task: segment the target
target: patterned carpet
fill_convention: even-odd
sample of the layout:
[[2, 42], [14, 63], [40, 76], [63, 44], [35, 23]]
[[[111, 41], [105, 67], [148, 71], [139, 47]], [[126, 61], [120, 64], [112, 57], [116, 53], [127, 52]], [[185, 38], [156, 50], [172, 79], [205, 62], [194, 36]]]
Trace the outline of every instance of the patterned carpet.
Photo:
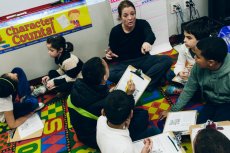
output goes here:
[[[77, 137], [70, 123], [68, 109], [66, 105], [66, 99], [60, 99], [51, 94], [45, 95], [38, 99], [46, 104], [44, 108], [39, 113], [42, 119], [46, 119], [44, 130], [42, 135], [40, 138], [36, 138], [19, 142], [7, 143], [7, 139], [8, 137], [7, 132], [8, 128], [5, 123], [0, 123], [0, 152], [13, 153], [57, 153], [55, 152], [63, 153], [68, 153], [66, 152], [74, 153], [99, 153], [99, 151], [88, 147], [78, 141]], [[175, 102], [176, 97], [168, 97], [164, 92], [164, 87], [160, 87], [159, 89], [152, 92], [145, 92], [142, 96], [137, 104], [137, 106], [148, 110], [150, 118], [150, 123], [156, 125], [159, 117], [160, 112], [164, 110], [168, 110], [170, 108], [170, 104]], [[173, 58], [175, 63], [177, 55], [177, 51], [173, 50], [165, 53]], [[187, 148], [189, 148], [189, 144], [188, 142]]]

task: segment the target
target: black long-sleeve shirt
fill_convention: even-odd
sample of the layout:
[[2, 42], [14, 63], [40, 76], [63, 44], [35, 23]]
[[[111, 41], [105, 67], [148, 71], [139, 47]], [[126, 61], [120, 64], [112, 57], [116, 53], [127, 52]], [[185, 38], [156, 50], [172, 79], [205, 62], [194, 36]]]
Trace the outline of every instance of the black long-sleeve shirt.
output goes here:
[[114, 63], [116, 60], [117, 62], [126, 60], [131, 59], [137, 58], [145, 55], [141, 53], [141, 48], [143, 43], [146, 42], [150, 43], [152, 45], [156, 39], [154, 34], [149, 23], [145, 20], [140, 19], [136, 19], [136, 24], [134, 30], [129, 33], [125, 33], [122, 28], [122, 25], [120, 24], [112, 28], [109, 39], [109, 46], [113, 53], [117, 54], [119, 57], [113, 59]]

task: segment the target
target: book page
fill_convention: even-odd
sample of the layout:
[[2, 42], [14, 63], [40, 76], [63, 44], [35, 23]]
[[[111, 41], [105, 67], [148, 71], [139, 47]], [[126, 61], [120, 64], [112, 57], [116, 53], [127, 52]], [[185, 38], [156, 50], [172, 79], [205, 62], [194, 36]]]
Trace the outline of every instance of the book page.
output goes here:
[[22, 139], [44, 128], [44, 125], [39, 116], [36, 112], [35, 114], [34, 114], [21, 125], [18, 127], [18, 131], [21, 139]]
[[189, 126], [197, 124], [196, 123], [196, 116], [197, 112], [195, 111], [182, 111], [178, 112], [171, 112], [169, 113], [165, 124], [164, 131], [164, 132], [171, 131], [176, 132], [180, 132], [178, 131], [185, 132], [182, 134], [188, 134], [189, 128]]
[[[178, 146], [176, 141], [175, 138], [170, 135], [168, 134], [170, 133], [163, 133], [158, 135], [150, 137], [152, 139], [153, 143], [153, 148], [151, 152], [149, 153], [182, 153], [182, 152], [179, 146]], [[134, 149], [135, 153], [141, 153], [142, 147], [143, 149], [144, 144], [143, 140], [141, 140], [133, 143], [134, 145]]]

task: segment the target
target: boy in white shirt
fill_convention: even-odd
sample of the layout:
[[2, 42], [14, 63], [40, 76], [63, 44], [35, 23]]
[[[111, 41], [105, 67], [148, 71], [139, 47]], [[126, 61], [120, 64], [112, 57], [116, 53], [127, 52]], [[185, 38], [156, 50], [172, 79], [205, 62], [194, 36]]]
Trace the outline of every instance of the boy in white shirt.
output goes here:
[[[102, 109], [102, 116], [100, 116], [97, 122], [97, 142], [100, 149], [102, 153], [134, 153], [134, 149], [132, 141], [129, 132], [128, 128], [132, 117], [133, 115], [132, 105], [133, 97], [132, 95], [128, 95], [124, 92], [120, 90], [115, 90], [108, 95], [106, 99], [106, 103], [104, 107], [104, 109]], [[141, 152], [142, 153], [148, 153], [151, 151], [152, 147], [152, 141], [149, 139], [145, 139], [144, 142], [144, 146]]]
[[182, 91], [183, 85], [187, 82], [189, 75], [190, 77], [190, 72], [192, 68], [195, 63], [195, 59], [194, 58], [195, 54], [194, 52], [196, 45], [198, 41], [204, 38], [209, 37], [210, 33], [210, 30], [207, 24], [202, 20], [197, 20], [187, 24], [183, 27], [184, 33], [184, 44], [181, 45], [180, 48], [178, 48], [179, 55], [177, 61], [175, 65], [173, 77], [175, 77], [171, 80], [174, 82], [178, 82], [179, 83], [178, 87], [177, 85], [173, 86], [169, 86], [166, 90], [166, 93], [171, 94], [180, 94]]

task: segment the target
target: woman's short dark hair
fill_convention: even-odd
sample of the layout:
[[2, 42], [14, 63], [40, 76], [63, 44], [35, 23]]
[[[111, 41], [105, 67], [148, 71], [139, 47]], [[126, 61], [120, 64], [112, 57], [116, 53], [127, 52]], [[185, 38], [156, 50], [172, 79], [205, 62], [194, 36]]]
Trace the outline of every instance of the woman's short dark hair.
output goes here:
[[106, 72], [105, 69], [105, 67], [102, 62], [102, 59], [98, 57], [94, 57], [90, 59], [83, 65], [82, 72], [83, 79], [87, 84], [94, 85], [100, 85]]
[[74, 51], [73, 50], [73, 44], [69, 42], [66, 42], [65, 38], [62, 36], [51, 36], [53, 37], [49, 37], [46, 42], [48, 43], [46, 44], [51, 44], [52, 48], [56, 49], [58, 52], [62, 47], [63, 51], [70, 52]]
[[195, 139], [194, 145], [194, 149], [195, 153], [229, 153], [230, 151], [230, 140], [223, 134], [215, 129], [211, 128], [207, 128], [200, 130]]
[[118, 9], [118, 16], [119, 14], [118, 18], [121, 19], [122, 14], [122, 10], [127, 7], [133, 7], [134, 9], [135, 10], [136, 10], [134, 5], [131, 1], [127, 0], [124, 0], [119, 4]]

